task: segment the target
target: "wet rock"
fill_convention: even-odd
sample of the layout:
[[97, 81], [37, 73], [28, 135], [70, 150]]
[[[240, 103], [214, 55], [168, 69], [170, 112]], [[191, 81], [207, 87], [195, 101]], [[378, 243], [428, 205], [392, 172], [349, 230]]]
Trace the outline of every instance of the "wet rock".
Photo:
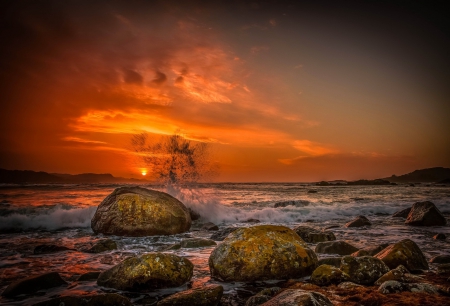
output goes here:
[[245, 306], [257, 306], [262, 304], [268, 301], [282, 289], [279, 287], [272, 287], [270, 288], [266, 288], [259, 292], [255, 295], [249, 298], [246, 302]]
[[97, 280], [101, 272], [97, 271], [93, 272], [88, 272], [84, 274], [83, 274], [79, 277], [78, 277], [77, 281], [88, 281]]
[[210, 246], [214, 245], [218, 245], [217, 244], [214, 240], [201, 238], [192, 238], [188, 239], [183, 239], [180, 243], [181, 247], [184, 248], [197, 248]]
[[195, 221], [201, 218], [201, 215], [197, 212], [191, 208], [189, 207], [187, 208], [192, 221]]
[[438, 240], [444, 240], [446, 239], [446, 235], [442, 233], [438, 233], [440, 234], [435, 234], [437, 235], [433, 236], [433, 239]]
[[448, 264], [441, 264], [437, 266], [437, 273], [439, 274], [443, 274], [450, 273], [450, 263], [446, 263]]
[[361, 249], [356, 252], [351, 254], [351, 256], [357, 257], [364, 256], [373, 256], [375, 255], [384, 249], [389, 245], [387, 244], [382, 244], [382, 245], [374, 247], [369, 247], [362, 249]]
[[148, 291], [154, 289], [172, 287], [177, 287], [182, 285], [191, 279], [193, 272], [193, 264], [187, 259], [172, 254], [164, 253], [149, 253], [138, 257], [134, 257], [126, 259], [117, 265], [101, 273], [97, 281], [98, 286], [114, 288], [119, 290], [136, 291]]
[[279, 279], [298, 278], [309, 274], [315, 269], [317, 262], [317, 256], [294, 231], [284, 226], [264, 225], [251, 226], [253, 227], [239, 229], [233, 232], [219, 245], [213, 250], [209, 258], [209, 264], [211, 275], [214, 279], [226, 281], [257, 281], [273, 279]]
[[231, 233], [238, 229], [240, 229], [240, 227], [229, 227], [218, 231], [209, 238], [215, 241], [222, 241]]
[[215, 224], [211, 222], [207, 222], [209, 223], [205, 223], [202, 227], [203, 230], [212, 231], [218, 231], [219, 229], [219, 227]]
[[342, 259], [340, 269], [343, 272], [349, 275], [351, 281], [358, 284], [367, 285], [371, 285], [383, 275], [389, 271], [388, 266], [384, 262], [379, 259], [369, 256], [356, 257], [350, 256], [344, 256]]
[[71, 249], [64, 246], [54, 245], [39, 245], [34, 248], [33, 253], [35, 255], [48, 254], [66, 251]]
[[318, 266], [323, 265], [330, 265], [339, 268], [340, 266], [342, 257], [325, 257], [327, 258], [323, 258], [319, 259], [318, 264]]
[[12, 283], [3, 291], [1, 295], [8, 298], [16, 296], [22, 294], [31, 294], [40, 290], [45, 290], [50, 288], [57, 287], [63, 285], [67, 285], [67, 282], [64, 281], [57, 272], [52, 272], [30, 277]]
[[161, 249], [163, 250], [160, 251], [178, 250], [181, 248], [181, 244], [180, 243], [176, 243], [176, 244], [169, 245]]
[[111, 255], [107, 255], [105, 256], [100, 259], [100, 263], [109, 265], [113, 265], [114, 263], [114, 259]]
[[381, 259], [389, 268], [394, 269], [400, 265], [405, 266], [409, 271], [424, 270], [428, 270], [429, 268], [427, 261], [424, 255], [416, 243], [409, 239], [405, 239], [397, 243], [390, 245], [383, 250], [379, 253], [375, 255], [375, 257]]
[[332, 241], [330, 242], [322, 242], [317, 245], [315, 249], [315, 253], [332, 254], [345, 255], [349, 255], [359, 250], [355, 247], [344, 241]]
[[101, 306], [132, 306], [133, 304], [125, 297], [115, 293], [107, 293], [103, 294], [84, 296], [66, 296], [54, 298], [47, 301], [40, 302], [32, 305], [35, 306]]
[[290, 200], [292, 201], [288, 201], [278, 202], [274, 204], [274, 208], [284, 207], [291, 206], [300, 207], [304, 207], [309, 205], [309, 201], [303, 200]]
[[443, 226], [447, 223], [445, 218], [442, 214], [432, 202], [426, 201], [424, 202], [418, 202], [413, 205], [405, 223], [405, 224], [417, 226]]
[[404, 266], [400, 265], [395, 269], [393, 269], [388, 272], [379, 278], [375, 283], [375, 285], [380, 285], [387, 281], [395, 280], [396, 281], [404, 283], [412, 283], [419, 282], [423, 279], [419, 277], [411, 274], [409, 272]]
[[264, 306], [278, 306], [282, 305], [287, 306], [323, 306], [333, 306], [330, 300], [325, 296], [320, 293], [316, 292], [307, 291], [299, 289], [287, 289], [267, 302], [261, 305]]
[[338, 285], [339, 288], [346, 289], [353, 289], [358, 287], [362, 287], [364, 286], [351, 282], [343, 282]]
[[103, 239], [105, 240], [101, 240], [95, 243], [90, 249], [86, 250], [87, 253], [100, 253], [117, 249], [117, 245], [115, 241], [111, 239]]
[[158, 302], [156, 306], [184, 306], [188, 305], [209, 306], [213, 306], [218, 305], [223, 294], [223, 287], [219, 285], [208, 285], [206, 286], [188, 290], [176, 293]]
[[327, 286], [333, 284], [338, 284], [342, 282], [350, 280], [350, 276], [339, 269], [333, 266], [329, 265], [321, 265], [312, 272], [311, 279], [311, 283], [321, 286]]
[[106, 197], [98, 207], [96, 212], [90, 223], [94, 233], [102, 233], [107, 235], [134, 236], [171, 235], [186, 232], [191, 227], [191, 220], [188, 209], [179, 201], [166, 193], [146, 189], [139, 187], [121, 187], [114, 190], [110, 195]]
[[293, 229], [305, 242], [311, 243], [315, 243], [328, 241], [332, 241], [337, 240], [335, 236], [332, 232], [328, 231], [320, 231], [314, 228], [306, 226], [299, 226]]
[[410, 292], [423, 293], [433, 294], [435, 295], [439, 294], [439, 289], [431, 284], [425, 283], [415, 283], [409, 284], [396, 281], [387, 281], [379, 286], [378, 291], [384, 294], [397, 293], [408, 291]]
[[371, 226], [371, 222], [364, 216], [358, 216], [358, 217], [351, 221], [345, 224], [345, 227], [349, 228], [350, 227], [356, 227]]
[[243, 222], [250, 223], [260, 223], [261, 221], [257, 219], [251, 218], [248, 219]]
[[411, 207], [405, 209], [395, 212], [392, 216], [392, 217], [407, 218], [411, 210]]
[[429, 262], [432, 263], [450, 263], [450, 255], [440, 255], [436, 256], [432, 257]]

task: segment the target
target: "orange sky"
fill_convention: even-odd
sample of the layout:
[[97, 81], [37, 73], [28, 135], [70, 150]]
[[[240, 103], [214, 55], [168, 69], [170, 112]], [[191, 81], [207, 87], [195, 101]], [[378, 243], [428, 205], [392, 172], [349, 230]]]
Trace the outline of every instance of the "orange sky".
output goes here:
[[253, 1], [239, 1], [224, 5], [214, 1], [189, 4], [173, 1], [125, 2], [46, 2], [21, 1], [7, 5], [1, 18], [2, 34], [1, 66], [2, 111], [0, 115], [0, 168], [67, 173], [111, 173], [116, 176], [138, 177], [145, 166], [137, 161], [130, 151], [130, 135], [144, 131], [159, 134], [180, 133], [191, 140], [209, 142], [220, 169], [216, 181], [316, 181], [321, 180], [374, 178], [406, 173], [421, 168], [439, 166], [450, 167], [449, 114], [449, 33], [444, 30], [446, 18], [438, 7], [389, 5], [357, 6], [328, 3], [309, 5], [286, 1], [281, 4]]

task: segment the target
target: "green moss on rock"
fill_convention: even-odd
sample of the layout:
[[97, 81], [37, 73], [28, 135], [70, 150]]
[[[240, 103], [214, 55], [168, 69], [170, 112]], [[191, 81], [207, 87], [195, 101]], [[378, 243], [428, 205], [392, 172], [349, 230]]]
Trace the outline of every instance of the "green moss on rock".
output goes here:
[[342, 282], [347, 281], [350, 279], [349, 275], [343, 272], [339, 269], [333, 266], [329, 265], [322, 265], [313, 271], [311, 278], [311, 283], [321, 286], [327, 286], [331, 284], [338, 284]]

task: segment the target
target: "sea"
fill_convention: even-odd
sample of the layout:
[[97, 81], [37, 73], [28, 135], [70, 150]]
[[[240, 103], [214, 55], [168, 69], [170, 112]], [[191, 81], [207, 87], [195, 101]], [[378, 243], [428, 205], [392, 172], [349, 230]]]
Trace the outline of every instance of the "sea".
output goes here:
[[[201, 229], [201, 223], [213, 222], [221, 229], [228, 227], [246, 227], [258, 224], [276, 224], [293, 228], [299, 225], [306, 225], [320, 229], [330, 228], [339, 240], [344, 240], [359, 248], [395, 242], [408, 238], [416, 242], [428, 259], [437, 255], [450, 255], [450, 225], [438, 227], [413, 227], [404, 224], [404, 219], [391, 217], [394, 212], [410, 207], [416, 202], [432, 201], [446, 217], [450, 220], [450, 186], [431, 184], [408, 184], [373, 186], [348, 186], [344, 185], [322, 186], [305, 183], [207, 183], [168, 189], [158, 185], [137, 185], [142, 187], [167, 192], [200, 214], [202, 218], [195, 223], [189, 232], [171, 236], [133, 237], [108, 236], [118, 244], [119, 249], [99, 254], [87, 253], [83, 251], [105, 236], [94, 234], [90, 226], [92, 217], [101, 201], [115, 189], [127, 184], [0, 185], [0, 293], [11, 283], [29, 276], [56, 271], [67, 281], [69, 285], [38, 292], [30, 296], [23, 295], [14, 300], [0, 297], [0, 305], [30, 305], [55, 297], [69, 295], [89, 295], [108, 292], [117, 292], [126, 296], [136, 305], [153, 305], [162, 298], [175, 292], [211, 283], [223, 285], [225, 295], [241, 295], [241, 300], [274, 283], [264, 282], [252, 284], [236, 283], [223, 283], [210, 278], [208, 263], [209, 256], [214, 247], [172, 250], [166, 251], [190, 259], [194, 265], [194, 275], [190, 283], [177, 288], [156, 290], [144, 293], [122, 292], [98, 286], [95, 281], [78, 282], [77, 278], [84, 273], [108, 269], [129, 257], [163, 250], [183, 239], [197, 237], [208, 238], [214, 233]], [[43, 255], [33, 255], [34, 247], [44, 244], [54, 244], [67, 247], [73, 250]], [[360, 215], [366, 216], [373, 225], [361, 228], [346, 228], [342, 225]], [[439, 232], [447, 235], [447, 240], [436, 240], [432, 237]], [[294, 201], [287, 207], [274, 207], [277, 202]], [[312, 250], [316, 245], [310, 244]]]

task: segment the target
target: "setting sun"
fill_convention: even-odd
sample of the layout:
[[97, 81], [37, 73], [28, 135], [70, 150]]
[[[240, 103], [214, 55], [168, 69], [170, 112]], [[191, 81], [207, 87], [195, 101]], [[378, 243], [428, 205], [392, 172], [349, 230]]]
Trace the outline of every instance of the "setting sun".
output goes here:
[[146, 170], [142, 170], [141, 173], [143, 176], [146, 176], [147, 172]]

